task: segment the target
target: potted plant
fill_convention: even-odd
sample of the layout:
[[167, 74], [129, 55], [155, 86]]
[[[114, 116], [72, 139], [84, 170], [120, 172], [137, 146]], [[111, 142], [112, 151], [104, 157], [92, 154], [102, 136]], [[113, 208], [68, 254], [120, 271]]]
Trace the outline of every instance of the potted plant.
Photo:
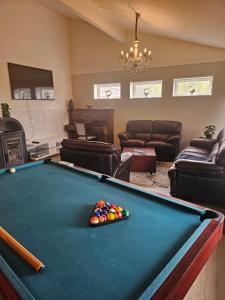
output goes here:
[[1, 103], [2, 115], [3, 118], [10, 118], [11, 117], [10, 114], [10, 109], [8, 104], [6, 103]]
[[205, 127], [204, 131], [204, 135], [206, 139], [212, 139], [212, 137], [215, 133], [216, 128], [215, 125], [209, 125]]

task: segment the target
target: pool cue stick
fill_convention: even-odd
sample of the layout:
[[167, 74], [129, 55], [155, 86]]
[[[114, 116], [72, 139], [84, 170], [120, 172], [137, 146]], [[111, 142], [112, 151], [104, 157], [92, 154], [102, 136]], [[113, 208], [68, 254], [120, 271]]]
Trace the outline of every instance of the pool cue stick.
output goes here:
[[0, 226], [0, 237], [6, 244], [20, 255], [28, 264], [34, 268], [36, 272], [38, 272], [43, 269], [44, 269], [45, 265], [32, 254], [24, 247], [9, 234], [4, 228]]

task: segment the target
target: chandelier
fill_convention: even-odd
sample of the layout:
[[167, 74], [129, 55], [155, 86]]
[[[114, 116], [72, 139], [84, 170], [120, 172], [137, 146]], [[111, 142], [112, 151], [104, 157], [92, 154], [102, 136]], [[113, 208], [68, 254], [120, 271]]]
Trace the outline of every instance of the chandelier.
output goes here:
[[148, 68], [150, 66], [151, 58], [151, 51], [146, 48], [144, 49], [143, 53], [140, 51], [139, 46], [139, 42], [137, 36], [137, 28], [138, 20], [141, 15], [141, 14], [136, 12], [135, 15], [136, 15], [135, 30], [135, 40], [133, 41], [133, 45], [130, 49], [129, 52], [125, 53], [122, 49], [121, 53], [120, 60], [125, 70], [129, 71], [133, 74], [135, 75], [143, 70]]

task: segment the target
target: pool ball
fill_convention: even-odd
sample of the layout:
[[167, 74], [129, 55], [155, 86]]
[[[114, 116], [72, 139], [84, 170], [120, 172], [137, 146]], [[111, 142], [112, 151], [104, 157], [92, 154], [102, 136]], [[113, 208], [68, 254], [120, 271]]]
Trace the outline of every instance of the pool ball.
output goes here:
[[121, 207], [116, 207], [115, 211], [116, 209], [116, 212], [122, 212], [123, 210], [123, 208]]
[[117, 212], [118, 217], [121, 218], [122, 217], [122, 213], [121, 212]]
[[115, 213], [115, 209], [111, 208], [108, 210], [112, 213]]
[[10, 168], [9, 171], [12, 175], [13, 174], [16, 172], [16, 169], [14, 168]]
[[90, 223], [93, 224], [98, 224], [99, 222], [99, 221], [98, 217], [94, 216], [90, 218]]
[[108, 220], [110, 221], [115, 219], [115, 217], [113, 213], [109, 213], [107, 216]]
[[104, 220], [106, 220], [104, 216], [100, 216], [99, 219], [100, 224], [101, 223], [106, 221]]
[[94, 212], [101, 212], [102, 210], [102, 209], [98, 207], [98, 208], [95, 209]]
[[116, 219], [120, 218], [119, 217], [117, 213], [114, 214], [115, 218]]
[[129, 211], [126, 209], [125, 208], [122, 212], [122, 215], [125, 216], [129, 216]]
[[101, 200], [97, 202], [97, 207], [101, 208], [105, 206], [105, 201]]

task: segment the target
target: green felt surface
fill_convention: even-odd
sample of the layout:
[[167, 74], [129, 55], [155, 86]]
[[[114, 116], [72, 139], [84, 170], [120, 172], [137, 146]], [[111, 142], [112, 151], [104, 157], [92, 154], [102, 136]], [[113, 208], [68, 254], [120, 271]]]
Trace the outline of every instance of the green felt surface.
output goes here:
[[[6, 246], [0, 242], [1, 253], [3, 257], [35, 298], [40, 299], [137, 299], [156, 277], [170, 260], [200, 225], [200, 213], [186, 209], [181, 209], [173, 205], [169, 205], [162, 201], [158, 201], [155, 197], [121, 187], [110, 182], [99, 182], [99, 178], [50, 164], [46, 164], [20, 170], [13, 174], [0, 174], [0, 189], [1, 225], [35, 255], [45, 263], [46, 267], [42, 273], [37, 274]], [[109, 225], [93, 228], [88, 225], [88, 220], [94, 204], [101, 199], [117, 204], [129, 209], [131, 214], [128, 220]]]

